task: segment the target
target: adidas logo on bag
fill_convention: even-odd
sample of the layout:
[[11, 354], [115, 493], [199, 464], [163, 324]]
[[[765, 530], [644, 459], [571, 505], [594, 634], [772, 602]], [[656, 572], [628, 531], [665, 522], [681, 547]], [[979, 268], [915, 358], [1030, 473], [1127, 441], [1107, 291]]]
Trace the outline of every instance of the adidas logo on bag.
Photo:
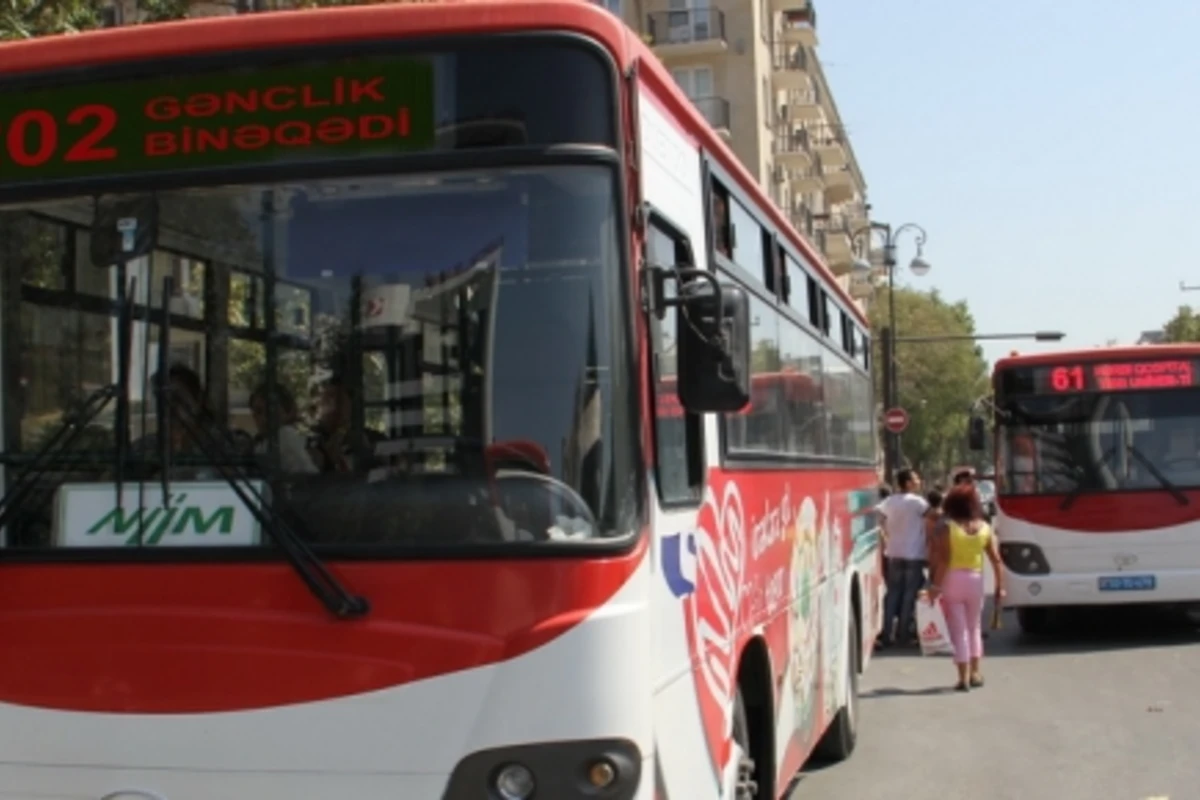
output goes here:
[[921, 634], [922, 638], [928, 640], [938, 639], [941, 635], [939, 630], [936, 624], [931, 622], [923, 630]]

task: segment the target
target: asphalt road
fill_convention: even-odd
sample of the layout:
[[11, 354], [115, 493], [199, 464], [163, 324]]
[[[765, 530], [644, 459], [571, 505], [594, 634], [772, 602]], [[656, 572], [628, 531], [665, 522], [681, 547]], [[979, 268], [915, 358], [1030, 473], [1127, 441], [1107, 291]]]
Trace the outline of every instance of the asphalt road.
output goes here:
[[1111, 610], [1074, 616], [1065, 630], [1044, 639], [1031, 640], [1019, 634], [1014, 613], [1005, 613], [1002, 630], [990, 632], [984, 664], [986, 687], [967, 694], [952, 692], [954, 669], [948, 656], [923, 658], [914, 650], [882, 653], [873, 660], [861, 686], [860, 735], [857, 752], [844, 764], [806, 770], [791, 800], [819, 798], [973, 800], [1200, 800], [1200, 629], [1194, 621], [1144, 612]]

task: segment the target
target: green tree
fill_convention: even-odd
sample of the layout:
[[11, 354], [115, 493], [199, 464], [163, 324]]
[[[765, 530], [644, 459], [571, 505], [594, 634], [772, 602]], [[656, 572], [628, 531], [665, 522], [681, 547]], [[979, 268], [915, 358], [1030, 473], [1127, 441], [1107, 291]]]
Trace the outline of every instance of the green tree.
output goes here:
[[[56, 34], [70, 34], [100, 27], [103, 21], [103, 9], [107, 4], [98, 0], [0, 0], [0, 40], [16, 40]], [[150, 23], [181, 18], [186, 15], [189, 4], [187, 0], [138, 0], [139, 21]]]
[[1200, 317], [1191, 306], [1185, 305], [1179, 307], [1175, 315], [1163, 327], [1166, 342], [1191, 342], [1200, 341]]
[[[971, 403], [987, 391], [988, 367], [979, 348], [968, 339], [942, 342], [897, 343], [896, 354], [899, 404], [909, 412], [911, 422], [901, 437], [904, 461], [933, 477], [944, 475], [952, 466], [969, 459], [966, 443], [966, 433]], [[896, 316], [895, 327], [900, 337], [923, 336], [969, 336], [975, 333], [974, 320], [965, 301], [948, 303], [935, 291], [923, 292], [898, 287], [895, 298]], [[872, 309], [871, 319], [875, 342], [881, 341], [880, 329], [888, 323], [888, 303], [879, 301]], [[877, 398], [883, 399], [882, 364], [878, 358], [875, 373]]]

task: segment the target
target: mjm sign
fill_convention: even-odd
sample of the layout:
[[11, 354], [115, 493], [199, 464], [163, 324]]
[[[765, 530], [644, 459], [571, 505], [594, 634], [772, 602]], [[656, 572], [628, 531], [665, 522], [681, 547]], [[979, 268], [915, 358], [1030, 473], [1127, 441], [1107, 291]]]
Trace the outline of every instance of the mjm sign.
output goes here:
[[[169, 503], [164, 504], [161, 486], [148, 484], [140, 492], [137, 484], [125, 485], [121, 504], [117, 502], [115, 487], [111, 484], [66, 484], [59, 490], [56, 508], [55, 535], [59, 547], [168, 546], [241, 546], [254, 545], [260, 542], [259, 526], [249, 510], [227, 484], [220, 482], [172, 482]], [[254, 487], [262, 492], [261, 484]]]

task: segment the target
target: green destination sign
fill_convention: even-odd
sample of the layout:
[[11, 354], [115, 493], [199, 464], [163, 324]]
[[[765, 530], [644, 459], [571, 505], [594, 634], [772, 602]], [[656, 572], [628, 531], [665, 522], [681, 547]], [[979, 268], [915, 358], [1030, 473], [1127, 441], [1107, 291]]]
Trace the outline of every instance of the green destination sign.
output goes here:
[[52, 180], [119, 174], [134, 175], [173, 170], [303, 162], [385, 155], [434, 147], [434, 67], [428, 60], [407, 57], [362, 59], [204, 74], [69, 85], [30, 91], [0, 92], [0, 190]]

